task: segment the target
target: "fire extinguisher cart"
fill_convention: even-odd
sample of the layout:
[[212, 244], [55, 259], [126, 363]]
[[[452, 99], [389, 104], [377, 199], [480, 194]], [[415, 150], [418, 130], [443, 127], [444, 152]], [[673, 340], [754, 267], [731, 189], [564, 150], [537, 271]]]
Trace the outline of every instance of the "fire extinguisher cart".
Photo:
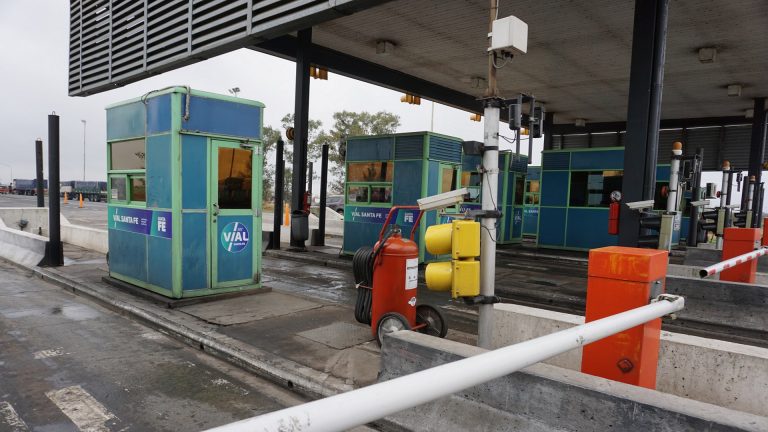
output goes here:
[[401, 330], [413, 330], [443, 338], [447, 333], [446, 321], [439, 309], [427, 304], [417, 304], [419, 249], [414, 237], [424, 211], [420, 211], [411, 231], [410, 238], [403, 238], [400, 226], [389, 223], [399, 210], [419, 210], [418, 206], [396, 206], [391, 208], [379, 234], [379, 239], [373, 247], [360, 247], [353, 257], [353, 267], [358, 293], [355, 311], [355, 316], [358, 322], [371, 325], [372, 332], [380, 346], [385, 333]]

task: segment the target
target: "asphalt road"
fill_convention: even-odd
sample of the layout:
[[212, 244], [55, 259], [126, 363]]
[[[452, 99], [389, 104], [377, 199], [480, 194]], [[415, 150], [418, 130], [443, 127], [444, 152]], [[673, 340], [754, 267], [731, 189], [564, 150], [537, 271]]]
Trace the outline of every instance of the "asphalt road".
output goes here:
[[[100, 229], [107, 229], [107, 206], [105, 202], [93, 202], [85, 200], [83, 204], [83, 208], [80, 208], [77, 200], [69, 200], [67, 205], [61, 200], [61, 211], [68, 220], [73, 224], [87, 226]], [[28, 196], [0, 194], [0, 207], [35, 207], [37, 204], [37, 197], [33, 196]], [[45, 200], [46, 208], [48, 205], [48, 198], [46, 195]]]
[[0, 261], [0, 431], [195, 431], [231, 422], [302, 402], [298, 396], [259, 378], [252, 376], [90, 302], [49, 284], [10, 264]]

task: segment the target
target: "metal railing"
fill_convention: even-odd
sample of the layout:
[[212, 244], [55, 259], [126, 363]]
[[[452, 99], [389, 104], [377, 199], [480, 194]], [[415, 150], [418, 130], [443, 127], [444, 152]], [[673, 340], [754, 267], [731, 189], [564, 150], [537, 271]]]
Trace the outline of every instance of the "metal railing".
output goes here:
[[325, 431], [340, 431], [368, 423], [403, 410], [417, 406], [506, 375], [549, 358], [683, 309], [685, 301], [682, 297], [664, 294], [653, 300], [651, 304], [548, 335], [474, 356], [352, 391], [210, 429], [215, 432], [288, 431], [316, 432]]
[[761, 248], [709, 266], [699, 270], [699, 274], [701, 278], [705, 278], [720, 273], [725, 270], [758, 258], [768, 253], [768, 248]]

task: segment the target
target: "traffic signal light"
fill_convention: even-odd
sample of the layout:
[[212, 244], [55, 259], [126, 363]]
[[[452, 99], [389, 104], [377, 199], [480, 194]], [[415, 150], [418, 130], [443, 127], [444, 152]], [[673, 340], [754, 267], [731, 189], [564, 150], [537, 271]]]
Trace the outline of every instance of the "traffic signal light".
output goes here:
[[310, 76], [315, 79], [326, 80], [328, 79], [328, 70], [326, 69], [314, 66], [310, 66]]
[[421, 101], [421, 97], [417, 96], [407, 93], [401, 97], [401, 102], [417, 105], [420, 105]]
[[435, 291], [451, 291], [452, 298], [478, 296], [480, 292], [480, 262], [474, 259], [480, 255], [480, 223], [469, 220], [455, 220], [451, 223], [431, 226], [427, 230], [425, 236], [426, 250], [435, 255], [450, 254], [451, 261], [432, 263], [428, 264], [425, 271], [425, 278], [428, 289]]

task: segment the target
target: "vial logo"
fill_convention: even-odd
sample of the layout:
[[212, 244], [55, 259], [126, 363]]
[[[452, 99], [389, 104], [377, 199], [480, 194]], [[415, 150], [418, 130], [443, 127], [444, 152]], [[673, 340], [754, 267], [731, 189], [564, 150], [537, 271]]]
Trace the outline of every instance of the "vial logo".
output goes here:
[[246, 227], [241, 222], [231, 222], [224, 227], [222, 231], [220, 240], [223, 247], [229, 252], [237, 253], [246, 248], [249, 242], [249, 233]]

